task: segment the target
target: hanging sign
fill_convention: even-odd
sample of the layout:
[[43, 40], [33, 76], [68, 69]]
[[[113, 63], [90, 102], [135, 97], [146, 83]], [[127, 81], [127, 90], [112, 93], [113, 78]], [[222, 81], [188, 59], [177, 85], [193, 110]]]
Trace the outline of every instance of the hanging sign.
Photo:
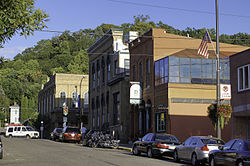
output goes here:
[[227, 84], [220, 84], [220, 99], [231, 99], [231, 85]]
[[129, 82], [131, 83], [130, 92], [130, 104], [140, 104], [142, 100], [142, 90], [140, 84], [140, 82]]

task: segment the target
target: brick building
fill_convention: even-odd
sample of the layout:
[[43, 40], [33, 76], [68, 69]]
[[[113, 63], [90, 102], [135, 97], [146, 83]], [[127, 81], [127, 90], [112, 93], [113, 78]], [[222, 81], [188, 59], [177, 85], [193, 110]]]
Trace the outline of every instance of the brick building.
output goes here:
[[[112, 133], [114, 132], [116, 137], [122, 141], [120, 142], [128, 142], [130, 126], [129, 119], [129, 57], [128, 44], [124, 43], [123, 35], [123, 31], [116, 29], [111, 29], [87, 50], [89, 57], [89, 71], [90, 75], [89, 82], [89, 128], [93, 130], [97, 130], [108, 131]], [[131, 40], [131, 36], [138, 34], [135, 32], [130, 32], [126, 38], [127, 40]]]
[[[207, 115], [207, 108], [211, 103], [215, 103], [216, 99], [216, 70], [215, 55], [212, 50], [208, 51], [210, 55], [208, 60], [201, 57], [197, 56], [197, 49], [201, 43], [201, 39], [195, 39], [166, 33], [163, 29], [151, 29], [140, 37], [134, 40], [129, 44], [130, 58], [130, 81], [136, 82], [140, 82], [142, 90], [142, 102], [138, 105], [133, 104], [130, 111], [131, 121], [131, 138], [135, 138], [141, 136], [150, 131], [160, 133], [170, 133], [177, 136], [182, 141], [192, 135], [216, 135], [214, 128]], [[247, 48], [246, 47], [220, 43], [221, 73], [221, 83], [230, 84], [229, 77], [229, 62], [228, 57]], [[231, 135], [230, 124], [222, 131], [222, 137], [226, 140], [230, 139]], [[213, 48], [209, 43], [209, 49]], [[225, 104], [231, 101], [224, 101]]]
[[234, 55], [230, 56], [230, 73], [232, 88], [232, 97], [231, 102], [233, 109], [232, 121], [233, 137], [238, 138], [246, 139], [250, 139], [250, 49], [241, 52]]

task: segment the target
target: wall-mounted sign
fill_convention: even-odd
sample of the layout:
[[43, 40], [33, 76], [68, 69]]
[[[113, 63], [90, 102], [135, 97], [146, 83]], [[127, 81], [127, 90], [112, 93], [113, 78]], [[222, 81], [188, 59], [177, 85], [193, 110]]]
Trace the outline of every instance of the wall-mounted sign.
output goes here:
[[142, 100], [142, 90], [140, 84], [140, 82], [129, 82], [131, 83], [130, 92], [130, 104], [140, 104]]
[[220, 84], [220, 99], [231, 99], [231, 85], [227, 84]]

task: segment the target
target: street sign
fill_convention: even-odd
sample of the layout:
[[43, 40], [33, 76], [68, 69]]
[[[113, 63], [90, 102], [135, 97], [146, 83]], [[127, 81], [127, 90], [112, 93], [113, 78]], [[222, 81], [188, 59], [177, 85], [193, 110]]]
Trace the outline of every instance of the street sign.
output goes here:
[[142, 100], [142, 90], [140, 84], [140, 82], [129, 82], [132, 84], [130, 88], [130, 104], [140, 104]]
[[63, 115], [66, 116], [68, 115], [68, 107], [63, 107]]

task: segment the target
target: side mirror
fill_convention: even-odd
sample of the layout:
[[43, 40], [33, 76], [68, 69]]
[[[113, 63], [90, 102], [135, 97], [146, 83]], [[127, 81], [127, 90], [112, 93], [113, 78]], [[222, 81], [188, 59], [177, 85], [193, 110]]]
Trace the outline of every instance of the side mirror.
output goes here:
[[218, 149], [220, 150], [224, 150], [224, 146], [219, 146]]

